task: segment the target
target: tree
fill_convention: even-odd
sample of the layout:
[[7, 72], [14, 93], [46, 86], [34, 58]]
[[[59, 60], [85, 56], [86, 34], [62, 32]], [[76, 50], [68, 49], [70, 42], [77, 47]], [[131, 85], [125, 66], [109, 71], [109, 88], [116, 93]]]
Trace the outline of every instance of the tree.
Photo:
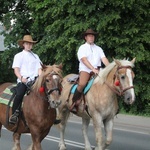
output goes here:
[[[7, 3], [13, 9], [6, 13], [3, 19], [4, 24], [12, 19], [15, 19], [15, 24], [13, 24], [11, 32], [9, 34], [5, 34], [6, 38], [6, 44], [8, 48], [11, 55], [18, 51], [17, 46], [15, 51], [11, 52], [11, 44], [16, 45], [16, 41], [23, 36], [24, 33], [31, 33], [38, 42], [34, 49], [39, 55], [44, 64], [50, 64], [62, 62], [64, 66], [64, 74], [73, 73], [71, 72], [78, 73], [78, 62], [76, 54], [78, 48], [84, 41], [81, 34], [88, 28], [92, 28], [100, 34], [96, 42], [99, 45], [103, 48], [110, 61], [114, 58], [119, 59], [136, 57], [135, 78], [135, 89], [137, 98], [136, 103], [131, 109], [125, 105], [126, 110], [136, 113], [144, 113], [150, 105], [150, 96], [149, 92], [150, 78], [149, 74], [150, 70], [150, 66], [148, 65], [150, 62], [150, 53], [149, 49], [150, 39], [150, 22], [149, 18], [150, 12], [149, 8], [150, 4], [150, 0], [132, 0], [128, 1], [122, 0], [117, 1], [115, 0], [105, 0], [101, 1], [97, 0], [93, 1], [89, 0], [69, 0], [58, 1], [54, 0], [48, 1], [29, 0], [25, 1], [16, 1], [15, 7]], [[150, 110], [145, 112], [150, 115]]]

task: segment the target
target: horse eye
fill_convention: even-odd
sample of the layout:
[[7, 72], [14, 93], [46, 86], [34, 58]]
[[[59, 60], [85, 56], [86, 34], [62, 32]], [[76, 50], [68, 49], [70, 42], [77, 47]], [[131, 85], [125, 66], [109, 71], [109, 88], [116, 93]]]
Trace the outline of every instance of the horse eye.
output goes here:
[[125, 76], [123, 75], [122, 74], [121, 79], [125, 79]]
[[47, 80], [46, 78], [46, 82], [49, 82], [48, 78]]

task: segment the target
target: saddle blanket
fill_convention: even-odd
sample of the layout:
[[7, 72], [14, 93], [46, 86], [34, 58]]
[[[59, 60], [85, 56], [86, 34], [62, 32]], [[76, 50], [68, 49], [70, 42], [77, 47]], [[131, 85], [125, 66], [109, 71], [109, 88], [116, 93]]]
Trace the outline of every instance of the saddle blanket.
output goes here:
[[[9, 90], [17, 85], [15, 84], [11, 84], [13, 85], [8, 86], [3, 92], [0, 96], [0, 103], [7, 105], [8, 105], [10, 99], [13, 93]], [[13, 101], [12, 101], [10, 105], [12, 108]]]
[[[86, 94], [89, 90], [91, 87], [93, 83], [95, 78], [92, 77], [87, 84], [83, 91], [84, 94]], [[71, 93], [74, 94], [76, 89], [78, 85], [77, 84], [73, 84], [72, 88], [71, 89]]]

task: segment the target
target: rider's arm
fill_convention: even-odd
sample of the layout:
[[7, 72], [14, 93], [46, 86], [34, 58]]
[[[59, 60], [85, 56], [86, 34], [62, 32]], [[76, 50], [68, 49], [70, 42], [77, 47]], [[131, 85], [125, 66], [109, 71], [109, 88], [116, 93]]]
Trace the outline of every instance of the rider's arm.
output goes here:
[[14, 72], [17, 78], [20, 79], [21, 82], [26, 83], [27, 81], [27, 79], [22, 77], [20, 73], [20, 68], [16, 67], [14, 68]]
[[40, 76], [42, 72], [42, 69], [40, 67], [38, 70], [38, 75]]
[[86, 59], [88, 58], [84, 57], [82, 59], [81, 57], [81, 61], [85, 64], [84, 65], [90, 69], [96, 74], [98, 74], [99, 71], [91, 65], [91, 63]]
[[101, 59], [105, 66], [107, 66], [109, 63], [108, 59], [105, 57], [104, 57]]

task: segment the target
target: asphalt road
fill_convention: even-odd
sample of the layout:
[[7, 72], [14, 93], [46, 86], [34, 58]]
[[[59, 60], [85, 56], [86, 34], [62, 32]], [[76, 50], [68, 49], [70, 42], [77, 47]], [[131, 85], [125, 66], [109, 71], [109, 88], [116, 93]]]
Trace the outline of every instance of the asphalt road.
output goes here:
[[[134, 116], [123, 115], [119, 114], [115, 119], [115, 123], [113, 133], [113, 140], [112, 144], [107, 148], [110, 150], [150, 150], [150, 118]], [[67, 150], [84, 150], [84, 142], [82, 134], [82, 131], [81, 118], [75, 116], [71, 116], [67, 125], [66, 132], [65, 140], [66, 142]], [[43, 150], [58, 150], [59, 134], [59, 132], [57, 128], [53, 126], [48, 136], [43, 140], [42, 145]], [[12, 136], [12, 132], [9, 131], [4, 128], [2, 130], [2, 135], [0, 141], [0, 150], [11, 150], [13, 143]], [[29, 134], [22, 134], [21, 140], [21, 144], [22, 150], [26, 150], [29, 146], [31, 143], [31, 138]], [[90, 141], [94, 148], [95, 143], [95, 139], [94, 132], [92, 124], [92, 120], [89, 127], [89, 131], [88, 133]]]

